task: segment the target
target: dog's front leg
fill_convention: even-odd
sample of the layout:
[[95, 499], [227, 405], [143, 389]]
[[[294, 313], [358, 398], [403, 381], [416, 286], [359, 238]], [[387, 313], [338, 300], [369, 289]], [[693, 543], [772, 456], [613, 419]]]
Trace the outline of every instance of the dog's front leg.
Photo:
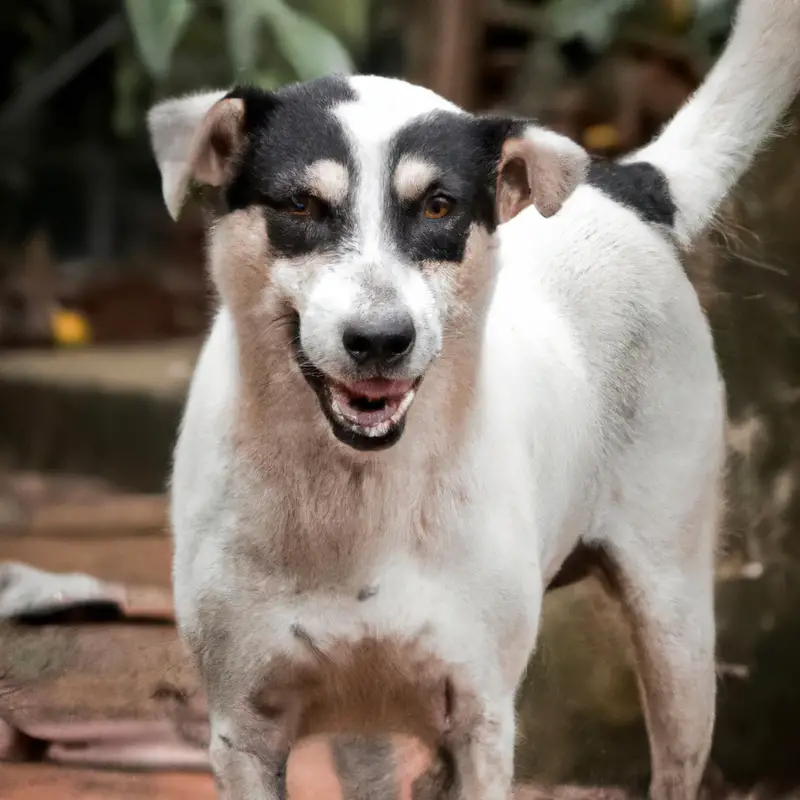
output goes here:
[[285, 722], [261, 719], [255, 712], [238, 710], [236, 714], [211, 709], [211, 738], [209, 751], [212, 768], [221, 800], [285, 800], [285, 772], [291, 738], [291, 732]]
[[[447, 740], [447, 747], [454, 761], [455, 782], [449, 797], [453, 800], [507, 800], [511, 796], [515, 734], [515, 718], [513, 695], [499, 700], [479, 696], [468, 699], [466, 713], [461, 713], [456, 709], [450, 734]], [[463, 702], [463, 697], [455, 699], [457, 704]]]

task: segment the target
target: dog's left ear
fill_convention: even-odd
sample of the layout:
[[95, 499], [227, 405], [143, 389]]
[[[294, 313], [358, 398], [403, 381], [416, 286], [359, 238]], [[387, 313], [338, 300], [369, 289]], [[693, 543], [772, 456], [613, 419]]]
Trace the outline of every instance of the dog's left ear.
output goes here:
[[588, 171], [590, 159], [585, 149], [567, 137], [531, 123], [525, 124], [516, 123], [502, 142], [497, 174], [496, 197], [498, 222], [502, 223], [511, 219], [529, 205], [534, 205], [542, 216], [549, 217], [556, 213], [575, 188], [584, 180]]

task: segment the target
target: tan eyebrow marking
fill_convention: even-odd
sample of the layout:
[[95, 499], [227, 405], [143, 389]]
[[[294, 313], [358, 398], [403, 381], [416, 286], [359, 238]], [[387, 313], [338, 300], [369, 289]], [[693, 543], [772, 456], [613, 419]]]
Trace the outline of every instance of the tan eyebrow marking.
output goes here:
[[310, 164], [306, 171], [307, 178], [311, 192], [323, 200], [333, 205], [341, 205], [346, 199], [349, 186], [349, 177], [346, 167], [339, 162], [331, 159], [323, 159]]
[[432, 164], [424, 160], [410, 156], [403, 156], [398, 162], [394, 175], [394, 186], [400, 199], [408, 201], [419, 199], [432, 183], [440, 174], [438, 169]]

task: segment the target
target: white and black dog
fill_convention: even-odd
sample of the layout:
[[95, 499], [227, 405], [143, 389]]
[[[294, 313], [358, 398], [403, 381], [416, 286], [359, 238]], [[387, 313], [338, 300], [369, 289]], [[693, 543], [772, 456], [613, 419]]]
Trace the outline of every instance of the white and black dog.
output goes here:
[[207, 251], [220, 306], [193, 380], [177, 449], [172, 487], [175, 598], [180, 627], [199, 664], [211, 708], [213, 768], [225, 798], [268, 800], [280, 797], [282, 765], [295, 739], [321, 730], [408, 731], [449, 756], [453, 779], [447, 795], [465, 800], [503, 800], [509, 796], [515, 736], [514, 695], [536, 641], [543, 593], [579, 555], [602, 568], [631, 622], [651, 745], [653, 798], [687, 800], [696, 794], [709, 750], [715, 707], [713, 576], [725, 418], [724, 395], [709, 328], [681, 264], [681, 253], [705, 227], [792, 100], [800, 83], [800, 0], [743, 0], [728, 48], [700, 89], [653, 144], [618, 163], [592, 162], [580, 146], [533, 123], [468, 114], [426, 89], [381, 77], [331, 77], [278, 90], [233, 89], [166, 101], [153, 108], [149, 121], [168, 208], [176, 216], [191, 183], [214, 188], [215, 212]]

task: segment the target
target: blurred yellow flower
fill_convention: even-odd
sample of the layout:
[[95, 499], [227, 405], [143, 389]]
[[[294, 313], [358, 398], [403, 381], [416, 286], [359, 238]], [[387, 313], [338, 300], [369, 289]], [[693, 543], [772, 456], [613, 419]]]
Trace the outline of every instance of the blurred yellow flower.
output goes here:
[[87, 319], [80, 312], [64, 309], [59, 309], [52, 314], [51, 321], [51, 331], [56, 342], [60, 345], [73, 346], [87, 344], [91, 339], [91, 329]]
[[598, 124], [587, 127], [583, 133], [583, 143], [586, 148], [590, 150], [609, 150], [619, 145], [619, 136], [618, 131], [615, 126], [608, 124]]
[[692, 0], [667, 0], [667, 6], [670, 22], [676, 28], [681, 29], [689, 23], [693, 14], [693, 5]]

